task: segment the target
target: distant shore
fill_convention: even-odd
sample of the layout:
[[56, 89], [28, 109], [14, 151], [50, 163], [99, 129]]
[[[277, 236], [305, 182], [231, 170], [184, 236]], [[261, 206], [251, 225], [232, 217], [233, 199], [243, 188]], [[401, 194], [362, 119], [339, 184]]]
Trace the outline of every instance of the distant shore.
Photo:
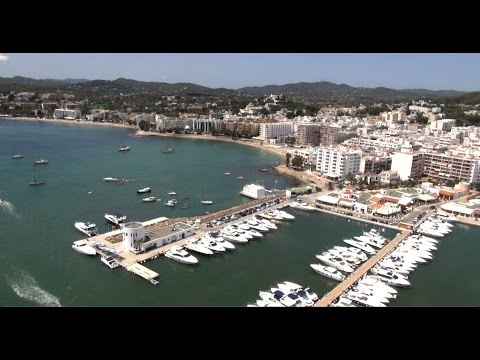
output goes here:
[[254, 147], [260, 150], [264, 150], [281, 156], [285, 156], [288, 151], [289, 153], [289, 148], [278, 147], [274, 147], [267, 145], [262, 145], [259, 141], [251, 140], [232, 140], [232, 138], [227, 136], [199, 135], [193, 134], [184, 134], [164, 133], [146, 132], [141, 130], [137, 130], [134, 136], [153, 136], [170, 137], [188, 139], [206, 140], [213, 141], [219, 141], [243, 145], [247, 146]]
[[124, 128], [133, 129], [138, 129], [138, 126], [134, 125], [121, 124], [117, 123], [103, 122], [97, 122], [82, 120], [79, 121], [75, 120], [70, 120], [47, 118], [21, 117], [22, 118], [9, 117], [0, 117], [0, 121], [3, 120], [10, 120], [23, 121], [38, 122], [57, 123], [75, 125], [88, 125], [108, 127]]

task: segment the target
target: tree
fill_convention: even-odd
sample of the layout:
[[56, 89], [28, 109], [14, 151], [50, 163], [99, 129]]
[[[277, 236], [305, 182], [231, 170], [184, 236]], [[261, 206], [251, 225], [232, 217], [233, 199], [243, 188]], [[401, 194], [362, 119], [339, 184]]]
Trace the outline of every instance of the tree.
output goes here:
[[144, 131], [148, 131], [149, 129], [149, 123], [147, 121], [143, 120], [141, 120], [138, 125], [140, 129]]
[[295, 168], [302, 168], [303, 166], [303, 157], [299, 155], [295, 155], [291, 161], [292, 166]]
[[286, 166], [289, 167], [290, 161], [292, 155], [291, 154], [287, 152], [286, 155]]
[[335, 189], [334, 188], [334, 183], [331, 181], [329, 181], [328, 185], [328, 189], [331, 190]]
[[477, 182], [475, 185], [475, 189], [476, 191], [480, 191], [480, 182]]

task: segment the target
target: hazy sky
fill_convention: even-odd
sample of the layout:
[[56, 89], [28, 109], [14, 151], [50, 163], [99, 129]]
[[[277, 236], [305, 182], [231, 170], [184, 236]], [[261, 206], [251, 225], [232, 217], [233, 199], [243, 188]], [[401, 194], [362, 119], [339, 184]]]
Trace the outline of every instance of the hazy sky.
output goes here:
[[202, 54], [100, 54], [32, 54], [22, 53], [20, 54], [0, 54], [0, 77], [24, 76], [38, 79], [45, 78], [77, 78], [113, 80], [120, 77], [145, 81], [180, 82], [190, 82], [211, 87], [239, 88], [246, 86], [255, 86], [301, 82], [327, 81], [355, 86], [373, 87], [382, 86], [398, 89], [408, 88], [449, 89], [472, 91], [480, 90], [480, 54], [280, 54], [218, 54], [214, 53]]

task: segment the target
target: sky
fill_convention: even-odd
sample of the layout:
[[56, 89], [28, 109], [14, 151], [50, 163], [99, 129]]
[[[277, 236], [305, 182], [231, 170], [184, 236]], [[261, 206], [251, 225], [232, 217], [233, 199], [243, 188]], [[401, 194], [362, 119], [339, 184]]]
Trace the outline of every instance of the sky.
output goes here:
[[289, 83], [327, 81], [338, 84], [343, 83], [358, 87], [375, 87], [382, 86], [396, 89], [417, 88], [472, 91], [480, 91], [480, 54], [441, 54], [401, 53], [375, 54], [291, 53], [287, 54], [277, 53], [245, 53], [233, 54], [207, 53], [203, 54], [143, 53], [118, 53], [44, 54], [13, 53], [0, 55], [0, 77], [24, 76], [38, 79], [51, 78], [55, 79], [76, 78], [113, 80], [120, 77], [143, 81], [174, 82], [188, 82], [211, 87], [223, 87], [235, 89], [247, 86], [280, 85]]

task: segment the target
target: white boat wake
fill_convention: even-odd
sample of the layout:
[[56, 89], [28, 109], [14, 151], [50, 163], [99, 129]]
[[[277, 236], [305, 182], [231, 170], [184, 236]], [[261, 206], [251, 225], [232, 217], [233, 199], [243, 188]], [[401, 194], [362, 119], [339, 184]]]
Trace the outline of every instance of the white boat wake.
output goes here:
[[7, 281], [17, 295], [22, 298], [36, 303], [42, 306], [49, 307], [60, 307], [62, 306], [58, 298], [44, 290], [39, 287], [35, 279], [30, 275], [24, 271], [20, 271], [13, 277], [7, 276]]
[[18, 218], [20, 217], [16, 210], [15, 206], [11, 202], [4, 200], [0, 206], [0, 209], [2, 209], [4, 213], [5, 213], [14, 217]]

